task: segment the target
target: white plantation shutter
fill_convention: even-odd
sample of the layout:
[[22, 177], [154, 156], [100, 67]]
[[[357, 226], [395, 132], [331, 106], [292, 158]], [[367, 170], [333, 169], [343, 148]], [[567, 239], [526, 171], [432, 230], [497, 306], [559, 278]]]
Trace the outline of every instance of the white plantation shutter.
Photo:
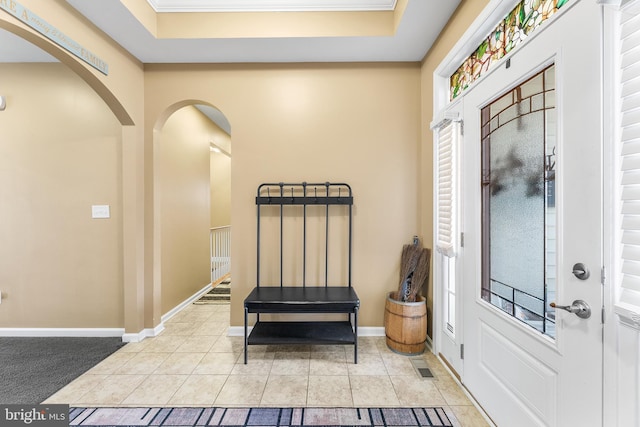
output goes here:
[[436, 181], [435, 185], [436, 193], [436, 249], [441, 253], [449, 257], [455, 256], [456, 252], [457, 222], [457, 149], [460, 130], [460, 122], [446, 119], [434, 126], [436, 146]]
[[621, 17], [621, 102], [621, 140], [622, 146], [621, 157], [622, 179], [621, 183], [622, 187], [621, 197], [622, 201], [622, 287], [629, 290], [640, 292], [640, 2], [638, 0], [622, 10]]

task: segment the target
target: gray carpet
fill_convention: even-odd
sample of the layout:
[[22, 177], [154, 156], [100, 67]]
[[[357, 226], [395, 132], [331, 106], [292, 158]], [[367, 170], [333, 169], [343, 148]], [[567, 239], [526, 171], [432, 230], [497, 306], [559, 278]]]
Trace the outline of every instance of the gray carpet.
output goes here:
[[36, 404], [40, 403], [124, 345], [121, 338], [116, 337], [102, 338], [71, 338], [67, 337], [43, 338], [0, 337], [0, 404]]

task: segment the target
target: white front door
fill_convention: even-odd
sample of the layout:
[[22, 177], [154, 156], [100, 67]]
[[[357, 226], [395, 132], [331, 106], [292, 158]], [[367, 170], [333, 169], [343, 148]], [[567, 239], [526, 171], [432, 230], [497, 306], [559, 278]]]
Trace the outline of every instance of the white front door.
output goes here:
[[[602, 253], [602, 167], [600, 9], [595, 0], [572, 0], [561, 14], [538, 29], [530, 40], [464, 95], [463, 226], [465, 245], [461, 253], [463, 269], [464, 351], [463, 383], [498, 426], [596, 426], [602, 424], [602, 292], [601, 277]], [[548, 304], [571, 305], [576, 300], [581, 300], [592, 309], [590, 317], [584, 318]], [[590, 270], [589, 278], [578, 279], [579, 270]]]

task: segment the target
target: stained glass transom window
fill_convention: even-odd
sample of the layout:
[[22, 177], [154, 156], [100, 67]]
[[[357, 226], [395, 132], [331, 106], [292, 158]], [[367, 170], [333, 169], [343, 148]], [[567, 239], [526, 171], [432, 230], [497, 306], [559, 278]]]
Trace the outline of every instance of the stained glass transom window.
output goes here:
[[526, 37], [571, 0], [521, 0], [478, 47], [450, 77], [450, 99], [454, 99], [465, 90], [494, 64], [526, 39]]

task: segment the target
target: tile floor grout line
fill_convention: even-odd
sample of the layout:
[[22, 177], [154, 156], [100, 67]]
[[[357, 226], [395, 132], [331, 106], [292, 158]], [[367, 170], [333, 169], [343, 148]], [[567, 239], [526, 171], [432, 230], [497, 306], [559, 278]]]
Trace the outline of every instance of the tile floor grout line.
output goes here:
[[222, 385], [218, 391], [217, 392], [215, 397], [214, 397], [212, 405], [216, 405], [215, 404], [224, 386], [228, 380], [229, 376], [230, 375], [226, 375], [226, 377]]
[[[144, 378], [132, 389], [130, 393], [125, 396], [122, 400], [120, 400], [119, 404], [124, 404], [128, 397], [130, 397], [137, 389], [150, 375], [151, 374], [146, 374]], [[135, 374], [130, 374], [133, 375]], [[145, 374], [140, 374], [143, 375]]]

